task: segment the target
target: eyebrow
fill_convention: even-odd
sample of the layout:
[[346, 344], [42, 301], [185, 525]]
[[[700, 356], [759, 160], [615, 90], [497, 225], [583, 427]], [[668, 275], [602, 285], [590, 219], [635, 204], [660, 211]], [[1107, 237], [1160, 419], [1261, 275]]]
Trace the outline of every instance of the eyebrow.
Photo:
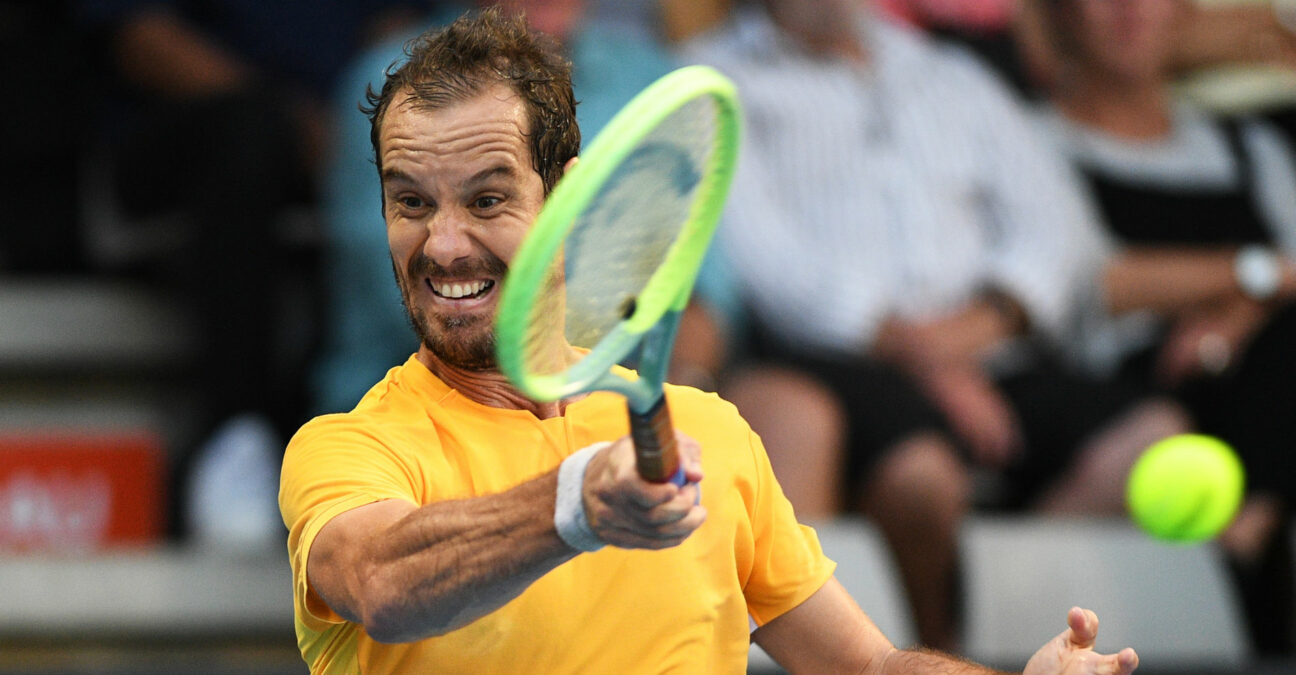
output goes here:
[[501, 164], [483, 170], [478, 172], [465, 181], [465, 187], [471, 190], [492, 179], [497, 176], [512, 177], [517, 173], [513, 165]]
[[401, 170], [390, 168], [384, 168], [381, 175], [381, 182], [385, 187], [388, 183], [395, 182], [413, 184], [417, 183], [413, 177]]
[[[516, 170], [512, 165], [501, 164], [481, 170], [467, 179], [464, 183], [465, 188], [471, 190], [498, 176], [510, 177], [516, 175]], [[417, 184], [416, 180], [409, 174], [398, 169], [390, 168], [385, 168], [382, 173], [382, 184], [396, 183]]]

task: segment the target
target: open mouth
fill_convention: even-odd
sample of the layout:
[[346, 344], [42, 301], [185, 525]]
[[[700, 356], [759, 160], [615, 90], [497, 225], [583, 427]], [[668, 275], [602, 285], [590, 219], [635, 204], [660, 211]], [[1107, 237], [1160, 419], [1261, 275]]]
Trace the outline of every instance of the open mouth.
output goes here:
[[481, 280], [450, 282], [443, 282], [428, 280], [427, 282], [433, 293], [439, 297], [452, 300], [473, 299], [486, 295], [496, 285], [494, 280]]

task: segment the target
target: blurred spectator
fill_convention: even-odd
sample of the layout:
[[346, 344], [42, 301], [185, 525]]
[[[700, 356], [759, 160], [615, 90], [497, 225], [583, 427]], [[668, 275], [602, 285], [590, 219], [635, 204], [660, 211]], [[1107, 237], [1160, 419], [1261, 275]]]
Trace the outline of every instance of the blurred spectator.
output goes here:
[[1280, 127], [1292, 139], [1296, 139], [1296, 4], [1283, 0], [1197, 0], [1180, 11], [1187, 16], [1179, 20], [1175, 62], [1180, 76], [1175, 88], [1197, 104], [1220, 114], [1259, 114]]
[[872, 0], [885, 15], [909, 25], [921, 28], [938, 38], [962, 44], [975, 52], [1012, 84], [1022, 94], [1029, 95], [1033, 93], [1040, 74], [1031, 68], [1045, 68], [1046, 64], [1032, 64], [1022, 59], [1024, 54], [1047, 55], [1039, 50], [1021, 50], [1017, 41], [1032, 35], [1015, 29], [1019, 22], [1019, 0]]
[[735, 0], [659, 0], [662, 16], [662, 26], [665, 39], [673, 43], [680, 43], [719, 26], [727, 20], [735, 4]]
[[[193, 314], [201, 340], [194, 376], [201, 399], [195, 450], [184, 449], [177, 465], [175, 526], [204, 538], [255, 545], [277, 538], [280, 532], [275, 497], [281, 442], [304, 418], [303, 355], [311, 350], [310, 306], [318, 272], [309, 250], [294, 246], [287, 217], [296, 208], [313, 206], [312, 176], [320, 159], [320, 141], [329, 125], [320, 103], [350, 52], [402, 2], [378, 0], [319, 3], [306, 0], [84, 0], [78, 9], [106, 85], [106, 104], [95, 131], [86, 208], [90, 260], [106, 271], [139, 276], [174, 294]], [[284, 299], [290, 287], [301, 292]]]
[[[347, 68], [340, 82], [334, 107], [338, 121], [333, 156], [325, 177], [324, 214], [330, 245], [327, 263], [329, 307], [324, 349], [314, 371], [315, 411], [321, 413], [350, 410], [387, 369], [404, 361], [418, 345], [391, 274], [390, 252], [382, 217], [381, 196], [368, 136], [369, 122], [359, 109], [366, 86], [380, 86], [385, 70], [403, 57], [402, 44], [421, 32], [421, 28], [368, 50]], [[565, 44], [573, 64], [573, 85], [578, 101], [577, 116], [586, 140], [590, 140], [631, 97], [670, 69], [669, 55], [654, 41], [655, 27], [639, 24], [655, 14], [641, 11], [636, 20], [606, 18], [608, 13], [588, 14], [585, 0], [508, 0], [499, 4], [507, 10], [525, 12], [531, 24]], [[472, 5], [442, 4], [422, 25], [448, 23]]]
[[1085, 0], [1051, 0], [1040, 4], [1057, 46], [1061, 66], [1043, 122], [1046, 130], [1084, 176], [1109, 228], [1118, 255], [1105, 275], [1107, 319], [1085, 336], [1090, 365], [1178, 395], [1205, 431], [1222, 437], [1237, 447], [1248, 469], [1250, 497], [1242, 514], [1222, 540], [1238, 575], [1255, 645], [1263, 654], [1291, 653], [1293, 622], [1292, 570], [1284, 511], [1290, 507], [1296, 476], [1290, 445], [1296, 433], [1296, 294], [1296, 170], [1291, 143], [1272, 126], [1261, 121], [1216, 119], [1173, 97], [1171, 66], [1181, 9], [1173, 0], [1127, 0], [1118, 4]]
[[[739, 11], [730, 26], [688, 45], [685, 56], [727, 72], [743, 93], [747, 131], [717, 250], [732, 272], [755, 325], [747, 363], [721, 387], [764, 439], [780, 482], [802, 519], [827, 518], [842, 509], [863, 511], [879, 526], [896, 556], [923, 644], [944, 650], [957, 647], [957, 528], [971, 501], [970, 464], [990, 467], [1002, 477], [1005, 503], [1063, 513], [1121, 511], [1123, 474], [1147, 443], [1186, 427], [1178, 406], [1068, 372], [1049, 351], [1070, 329], [1076, 306], [1090, 293], [1104, 253], [1091, 216], [1061, 163], [1033, 135], [1026, 116], [1004, 87], [964, 51], [938, 48], [918, 34], [872, 18], [857, 0], [769, 0]], [[697, 324], [704, 315], [694, 308], [681, 331], [678, 373], [688, 378], [716, 366], [724, 330]]]
[[[1173, 29], [1177, 35], [1170, 59], [1174, 72], [1189, 77], [1191, 92], [1197, 99], [1232, 108], [1263, 106], [1289, 107], [1296, 99], [1296, 38], [1292, 31], [1296, 16], [1271, 0], [1175, 0], [1181, 14]], [[1026, 95], [1033, 97], [1054, 77], [1058, 66], [1053, 46], [1041, 23], [1038, 0], [871, 0], [887, 15], [939, 37], [969, 46]]]
[[[0, 3], [0, 87], [8, 96], [8, 112], [0, 121], [0, 147], [4, 148], [4, 167], [0, 174], [0, 203], [5, 204], [0, 234], [0, 273], [63, 273], [84, 271], [85, 263], [78, 234], [77, 166], [86, 138], [85, 109], [92, 109], [99, 96], [96, 78], [88, 77], [89, 67], [73, 21], [70, 3], [54, 1], [37, 3], [6, 0]], [[25, 106], [22, 99], [52, 82], [75, 83], [77, 105]]]

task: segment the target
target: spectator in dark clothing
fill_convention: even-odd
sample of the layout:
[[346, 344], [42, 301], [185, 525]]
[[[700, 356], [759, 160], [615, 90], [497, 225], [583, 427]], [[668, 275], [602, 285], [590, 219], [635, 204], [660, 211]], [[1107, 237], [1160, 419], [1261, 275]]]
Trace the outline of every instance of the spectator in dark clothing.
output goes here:
[[[96, 130], [94, 161], [101, 201], [90, 216], [90, 258], [110, 271], [140, 276], [173, 293], [192, 313], [201, 341], [192, 377], [201, 397], [192, 450], [182, 449], [177, 465], [176, 533], [190, 529], [205, 537], [256, 543], [276, 539], [281, 531], [274, 497], [281, 440], [302, 422], [305, 407], [304, 370], [308, 354], [275, 347], [284, 343], [310, 344], [309, 329], [318, 281], [311, 248], [299, 244], [316, 230], [310, 217], [321, 142], [329, 126], [323, 103], [341, 66], [371, 33], [400, 18], [403, 3], [387, 0], [318, 3], [307, 0], [218, 0], [200, 1], [99, 0], [81, 3], [78, 15], [108, 85], [101, 123]], [[303, 330], [286, 340], [284, 330]]]
[[1127, 380], [1162, 389], [1183, 401], [1202, 430], [1221, 437], [1236, 447], [1248, 469], [1248, 498], [1239, 518], [1220, 539], [1238, 580], [1256, 648], [1267, 655], [1292, 652], [1293, 605], [1291, 559], [1285, 516], [1296, 493], [1290, 442], [1296, 434], [1296, 353], [1296, 171], [1291, 144], [1275, 127], [1258, 120], [1220, 120], [1174, 97], [1171, 65], [1180, 11], [1173, 0], [1128, 0], [1122, 3], [1052, 0], [1040, 5], [1058, 48], [1060, 69], [1043, 122], [1046, 130], [1084, 178], [1108, 228], [1114, 255], [1105, 273], [1104, 312], [1082, 342], [1089, 362]]

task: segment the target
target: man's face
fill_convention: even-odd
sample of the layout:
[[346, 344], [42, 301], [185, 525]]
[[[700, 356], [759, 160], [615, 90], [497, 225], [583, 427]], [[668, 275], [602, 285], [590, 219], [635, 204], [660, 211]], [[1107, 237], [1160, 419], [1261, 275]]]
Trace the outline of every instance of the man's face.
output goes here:
[[1173, 0], [1072, 0], [1072, 14], [1064, 18], [1065, 24], [1072, 33], [1083, 58], [1109, 76], [1124, 81], [1158, 80], [1163, 77], [1173, 48], [1174, 24], [1180, 17]]
[[524, 102], [505, 85], [498, 84], [467, 100], [433, 111], [405, 104], [406, 96], [398, 95], [387, 112], [379, 137], [386, 225], [397, 281], [412, 323], [427, 350], [447, 364], [467, 369], [482, 370], [495, 367], [493, 323], [501, 283], [508, 264], [544, 202], [543, 179], [532, 167]]

